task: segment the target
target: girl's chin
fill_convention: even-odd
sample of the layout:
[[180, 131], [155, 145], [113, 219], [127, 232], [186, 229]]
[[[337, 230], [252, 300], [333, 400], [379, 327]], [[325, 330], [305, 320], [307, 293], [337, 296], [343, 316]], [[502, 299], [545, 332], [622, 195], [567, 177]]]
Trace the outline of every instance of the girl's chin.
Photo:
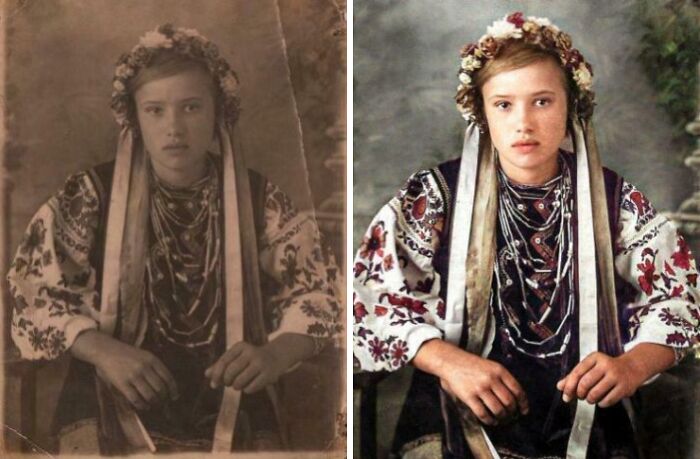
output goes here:
[[513, 167], [520, 169], [525, 169], [535, 171], [539, 169], [545, 170], [551, 168], [552, 164], [556, 162], [556, 158], [552, 159], [548, 158], [543, 158], [540, 156], [532, 154], [528, 154], [526, 155], [520, 155], [513, 157], [505, 158], [505, 161], [501, 160], [501, 163], [505, 162]]

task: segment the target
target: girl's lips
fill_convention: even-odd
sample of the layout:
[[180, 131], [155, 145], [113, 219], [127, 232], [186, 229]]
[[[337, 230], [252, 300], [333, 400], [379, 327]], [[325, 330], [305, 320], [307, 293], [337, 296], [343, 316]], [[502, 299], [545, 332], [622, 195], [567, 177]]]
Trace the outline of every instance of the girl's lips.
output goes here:
[[169, 145], [163, 148], [163, 149], [167, 154], [176, 155], [184, 153], [188, 151], [188, 145], [181, 145], [177, 144], [179, 145]]
[[520, 153], [528, 153], [532, 151], [538, 147], [540, 143], [524, 143], [522, 144], [517, 144], [513, 145], [513, 149]]

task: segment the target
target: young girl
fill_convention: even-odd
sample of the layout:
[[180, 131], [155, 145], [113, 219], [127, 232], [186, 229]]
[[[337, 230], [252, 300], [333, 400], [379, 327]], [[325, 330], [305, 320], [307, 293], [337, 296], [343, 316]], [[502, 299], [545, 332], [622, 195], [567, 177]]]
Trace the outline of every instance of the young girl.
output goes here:
[[[397, 429], [395, 451], [402, 454], [427, 449], [439, 437], [444, 457], [544, 458], [549, 457], [639, 457], [625, 402], [644, 383], [673, 365], [700, 341], [700, 293], [697, 288], [697, 272], [687, 244], [667, 219], [656, 212], [641, 192], [612, 171], [601, 168], [591, 122], [593, 109], [592, 68], [572, 45], [570, 37], [547, 20], [515, 13], [493, 24], [478, 42], [463, 47], [457, 104], [468, 122], [462, 158], [414, 174], [394, 199], [377, 214], [361, 244], [354, 266], [354, 363], [364, 371], [395, 370], [411, 362], [417, 369]], [[570, 134], [574, 153], [559, 147]]]
[[149, 449], [153, 451], [260, 449], [281, 449], [284, 445], [284, 432], [273, 384], [296, 364], [316, 354], [338, 329], [339, 308], [332, 286], [336, 269], [319, 248], [319, 233], [313, 220], [298, 213], [287, 196], [263, 177], [246, 169], [240, 152], [233, 150], [233, 128], [238, 116], [238, 80], [214, 44], [194, 30], [165, 25], [145, 34], [131, 51], [120, 58], [115, 72], [112, 108], [121, 130], [116, 160], [76, 174], [34, 215], [7, 277], [15, 300], [11, 336], [24, 359], [54, 359], [67, 352], [74, 357], [57, 410], [56, 429], [61, 435], [61, 452], [97, 452], [116, 454]]

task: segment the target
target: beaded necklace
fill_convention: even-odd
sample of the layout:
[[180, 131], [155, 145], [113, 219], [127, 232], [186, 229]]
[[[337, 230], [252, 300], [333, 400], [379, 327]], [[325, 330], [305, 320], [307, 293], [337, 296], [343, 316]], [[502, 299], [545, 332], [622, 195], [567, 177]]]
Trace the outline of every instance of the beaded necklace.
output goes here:
[[216, 335], [223, 302], [221, 256], [221, 243], [218, 172], [214, 162], [210, 157], [206, 176], [188, 188], [173, 188], [164, 183], [152, 173], [150, 217], [152, 244], [146, 265], [147, 277], [146, 300], [155, 325], [160, 334], [171, 342], [191, 349], [210, 344]]
[[[561, 174], [541, 186], [513, 185], [499, 168], [499, 233], [504, 243], [495, 261], [496, 291], [492, 298], [501, 321], [501, 332], [512, 348], [523, 354], [540, 359], [563, 355], [571, 338], [571, 319], [575, 305], [573, 290], [573, 229], [572, 216], [573, 198], [571, 172], [567, 162], [559, 158]], [[525, 233], [533, 233], [528, 239]]]

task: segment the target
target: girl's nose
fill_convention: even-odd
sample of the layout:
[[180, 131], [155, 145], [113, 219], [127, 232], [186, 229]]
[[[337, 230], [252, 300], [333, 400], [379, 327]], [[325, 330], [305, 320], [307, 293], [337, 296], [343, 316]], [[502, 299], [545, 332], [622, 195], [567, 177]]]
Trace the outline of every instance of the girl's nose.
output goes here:
[[182, 136], [184, 133], [184, 125], [181, 114], [178, 113], [177, 110], [171, 109], [173, 110], [168, 110], [166, 118], [166, 132], [168, 136], [173, 138]]
[[522, 133], [527, 133], [531, 132], [533, 127], [532, 114], [530, 108], [524, 105], [519, 106], [521, 107], [516, 108], [515, 115], [516, 128], [517, 132]]

